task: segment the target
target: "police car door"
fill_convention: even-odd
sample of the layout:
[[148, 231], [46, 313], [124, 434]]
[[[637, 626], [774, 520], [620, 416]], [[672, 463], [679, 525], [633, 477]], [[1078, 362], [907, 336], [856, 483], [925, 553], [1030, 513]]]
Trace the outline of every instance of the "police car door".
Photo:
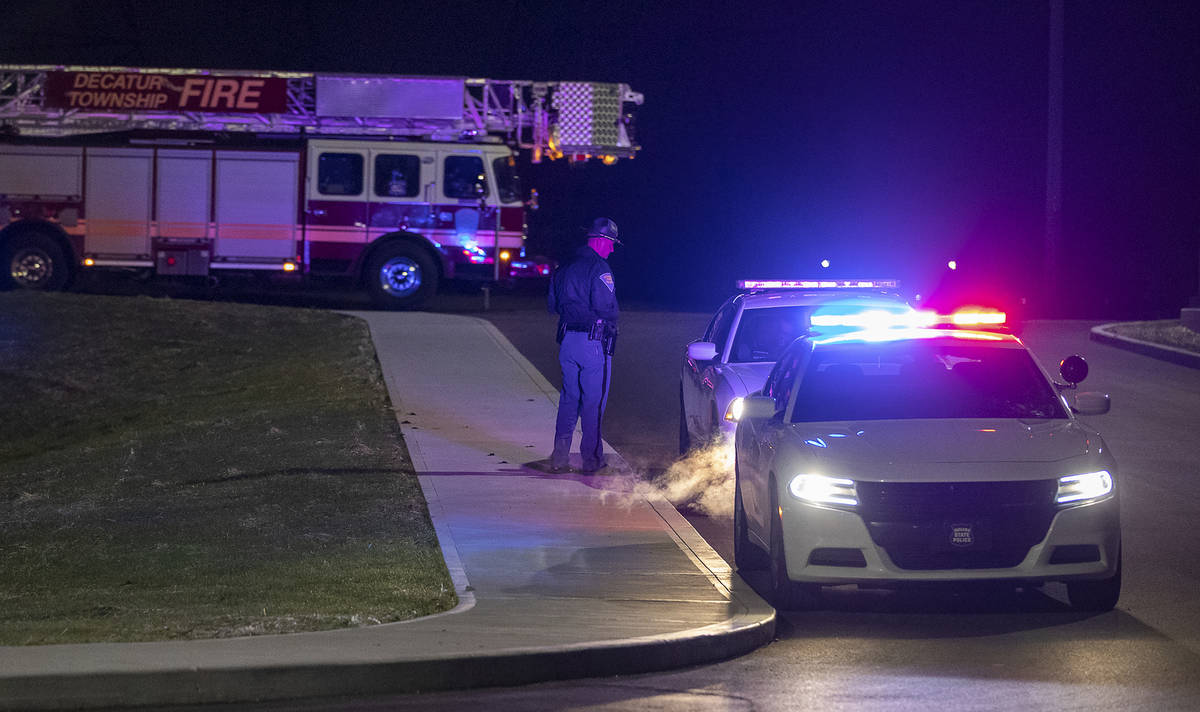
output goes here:
[[718, 419], [723, 417], [723, 412], [715, 412], [719, 409], [716, 400], [716, 390], [719, 379], [723, 378], [726, 346], [732, 328], [738, 313], [738, 305], [731, 303], [722, 308], [718, 313], [706, 338], [716, 345], [716, 355], [715, 360], [697, 363], [693, 372], [693, 406], [691, 412], [695, 420], [696, 432], [706, 437], [715, 433], [719, 424]]
[[741, 474], [747, 481], [746, 488], [754, 496], [746, 497], [747, 491], [743, 491], [743, 500], [748, 520], [758, 527], [760, 531], [765, 531], [771, 514], [770, 509], [769, 477], [778, 440], [785, 428], [782, 417], [795, 386], [797, 373], [803, 360], [804, 350], [793, 348], [786, 351], [773, 369], [764, 386], [762, 394], [775, 400], [776, 417], [766, 419], [747, 419], [737, 433], [740, 441], [738, 452], [746, 459], [746, 467], [742, 468]]

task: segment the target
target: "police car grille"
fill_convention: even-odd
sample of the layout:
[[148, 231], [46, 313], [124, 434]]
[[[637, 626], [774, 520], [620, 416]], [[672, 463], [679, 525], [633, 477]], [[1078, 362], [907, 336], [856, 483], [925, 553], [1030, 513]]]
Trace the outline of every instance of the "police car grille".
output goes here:
[[[1017, 566], [1026, 556], [1030, 548], [1044, 538], [1055, 513], [1054, 496], [1057, 485], [1055, 479], [1011, 482], [922, 483], [856, 483], [861, 514], [875, 543], [884, 548], [897, 567], [912, 570], [1007, 568]], [[966, 536], [954, 542], [954, 527], [968, 527]]]

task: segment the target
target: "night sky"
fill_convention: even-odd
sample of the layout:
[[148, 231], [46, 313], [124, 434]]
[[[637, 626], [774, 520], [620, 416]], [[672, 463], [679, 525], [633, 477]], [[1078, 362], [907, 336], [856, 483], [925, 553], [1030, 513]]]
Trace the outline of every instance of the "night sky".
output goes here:
[[[830, 259], [829, 276], [895, 276], [926, 290], [936, 284], [949, 258], [963, 266], [958, 276], [1007, 294], [1031, 296], [1034, 314], [1107, 318], [1174, 317], [1198, 290], [1200, 232], [1200, 2], [1065, 2], [1062, 256], [1054, 290], [1046, 290], [1043, 269], [1046, 193], [1049, 1], [710, 3], [554, 2], [293, 2], [9, 2], [0, 62], [271, 69], [626, 82], [647, 97], [636, 118], [641, 155], [613, 166], [546, 163], [525, 170], [525, 184], [539, 188], [543, 209], [530, 218], [530, 246], [551, 256], [566, 251], [594, 215], [616, 219], [627, 244], [611, 258], [622, 298], [705, 311], [715, 307], [741, 276], [804, 277], [820, 274], [819, 260]], [[1058, 291], [1053, 303], [1036, 295]]]

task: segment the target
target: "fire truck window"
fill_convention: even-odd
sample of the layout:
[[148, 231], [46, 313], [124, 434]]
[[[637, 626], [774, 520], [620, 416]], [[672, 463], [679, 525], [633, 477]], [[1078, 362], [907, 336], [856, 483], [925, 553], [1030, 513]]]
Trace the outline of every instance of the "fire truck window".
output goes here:
[[318, 191], [324, 195], [359, 195], [363, 189], [363, 176], [364, 160], [360, 154], [342, 153], [321, 153], [318, 160]]
[[375, 172], [374, 191], [376, 196], [389, 197], [414, 197], [419, 193], [420, 177], [420, 158], [415, 155], [383, 154], [375, 156], [374, 167]]
[[472, 199], [487, 196], [487, 182], [482, 159], [476, 156], [447, 156], [444, 161], [444, 193], [447, 198]]
[[496, 178], [499, 197], [500, 201], [505, 203], [521, 201], [519, 178], [516, 171], [515, 159], [511, 156], [497, 158], [493, 162], [493, 170]]

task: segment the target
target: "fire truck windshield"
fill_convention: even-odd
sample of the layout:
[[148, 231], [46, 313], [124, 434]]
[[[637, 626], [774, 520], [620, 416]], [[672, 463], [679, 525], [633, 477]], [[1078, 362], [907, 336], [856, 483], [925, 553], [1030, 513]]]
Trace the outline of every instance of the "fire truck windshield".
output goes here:
[[499, 200], [504, 203], [516, 202], [521, 200], [519, 177], [516, 171], [515, 161], [512, 156], [496, 158], [493, 162], [493, 170], [497, 183]]

